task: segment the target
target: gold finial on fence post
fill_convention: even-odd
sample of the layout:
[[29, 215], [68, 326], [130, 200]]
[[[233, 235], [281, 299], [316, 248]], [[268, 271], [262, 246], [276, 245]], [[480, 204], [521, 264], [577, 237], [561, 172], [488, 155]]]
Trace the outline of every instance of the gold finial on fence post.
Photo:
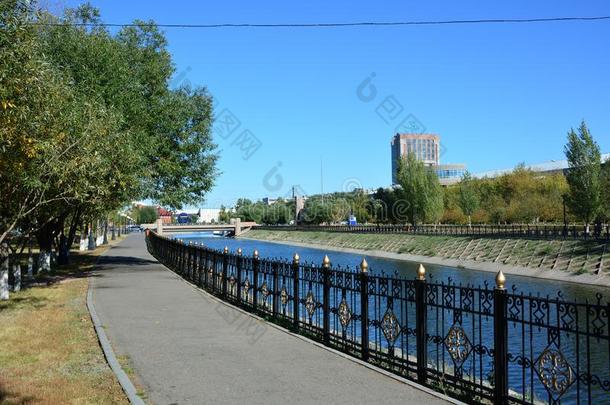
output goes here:
[[300, 260], [300, 257], [298, 253], [295, 253], [293, 257], [293, 262], [294, 264], [298, 264]]
[[255, 249], [253, 253], [253, 257], [256, 259], [258, 259], [259, 255], [259, 253], [257, 249]]
[[325, 256], [322, 263], [323, 267], [330, 267], [330, 260], [328, 256], [329, 255], [325, 255]]
[[367, 273], [368, 271], [368, 264], [365, 258], [363, 257], [360, 265], [360, 269], [362, 273]]
[[496, 288], [500, 289], [504, 289], [505, 287], [506, 279], [504, 274], [501, 269], [497, 274], [495, 279], [496, 283]]
[[237, 254], [241, 256], [243, 252], [241, 247], [240, 246], [237, 250]]
[[225, 246], [223, 250], [224, 255], [225, 254], [228, 254], [229, 250], [227, 246]]
[[420, 264], [417, 271], [418, 280], [425, 280], [426, 269], [420, 262]]

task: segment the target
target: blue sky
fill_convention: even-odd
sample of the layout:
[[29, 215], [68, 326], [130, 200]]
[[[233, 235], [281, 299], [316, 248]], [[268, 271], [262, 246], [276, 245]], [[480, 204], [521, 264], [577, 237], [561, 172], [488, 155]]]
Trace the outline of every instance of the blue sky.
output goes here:
[[[321, 192], [320, 166], [323, 161], [324, 192], [338, 191], [359, 186], [370, 188], [391, 184], [390, 139], [403, 119], [441, 136], [444, 163], [466, 163], [472, 172], [515, 167], [520, 162], [533, 163], [562, 158], [567, 131], [585, 119], [603, 152], [610, 152], [610, 20], [596, 22], [315, 29], [166, 29], [166, 33], [177, 70], [177, 81], [207, 87], [216, 99], [216, 112], [238, 119], [240, 125], [231, 133], [215, 134], [221, 153], [219, 168], [222, 173], [204, 206], [231, 205], [240, 195], [253, 199], [289, 195], [291, 186], [297, 185], [307, 194]], [[137, 18], [152, 19], [159, 23], [274, 23], [427, 20], [610, 15], [610, 2], [604, 1], [459, 1], [410, 2], [328, 1], [291, 2], [281, 1], [190, 1], [186, 2], [95, 0], [105, 22], [125, 23]], [[358, 87], [373, 74], [374, 98], [368, 86]], [[244, 160], [255, 148], [247, 148], [254, 136], [261, 146]]]

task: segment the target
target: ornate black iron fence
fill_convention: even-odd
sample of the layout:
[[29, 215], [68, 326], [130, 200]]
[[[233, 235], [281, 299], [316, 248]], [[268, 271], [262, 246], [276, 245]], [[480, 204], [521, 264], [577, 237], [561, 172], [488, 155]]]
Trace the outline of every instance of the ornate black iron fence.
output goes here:
[[240, 248], [233, 254], [226, 249], [220, 251], [159, 236], [147, 230], [147, 248], [158, 260], [186, 279], [229, 302], [264, 316], [293, 330], [397, 374], [470, 403], [520, 404], [557, 403], [599, 404], [610, 403], [610, 303], [603, 303], [600, 295], [595, 302], [567, 302], [559, 295], [555, 298], [525, 295], [506, 290], [504, 276], [501, 272], [496, 276], [496, 287], [451, 284], [426, 282], [425, 269], [421, 266], [415, 279], [371, 274], [364, 259], [357, 270], [333, 268], [327, 256], [320, 265], [301, 262], [297, 254], [291, 262], [260, 258], [256, 250], [250, 258], [243, 255]]
[[279, 225], [275, 226], [261, 225], [253, 227], [253, 229], [270, 230], [290, 230], [359, 233], [395, 233], [429, 235], [450, 236], [496, 237], [543, 239], [565, 239], [610, 241], [610, 224], [605, 224], [590, 227], [574, 225], [514, 225], [451, 225], [447, 224], [437, 225], [419, 225], [415, 227], [408, 225], [396, 225], [381, 224], [377, 225], [309, 225], [287, 226]]

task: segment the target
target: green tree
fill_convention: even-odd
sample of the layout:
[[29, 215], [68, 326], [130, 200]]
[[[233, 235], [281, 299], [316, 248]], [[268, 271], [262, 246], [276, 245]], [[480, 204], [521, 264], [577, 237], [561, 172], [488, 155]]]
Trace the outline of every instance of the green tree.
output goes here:
[[567, 195], [567, 203], [571, 211], [587, 225], [595, 218], [601, 207], [601, 183], [600, 179], [601, 165], [601, 157], [599, 147], [591, 135], [584, 121], [583, 121], [578, 129], [578, 135], [572, 128], [568, 134], [568, 142], [565, 146], [564, 149], [569, 165], [569, 169], [566, 176], [569, 187], [569, 191]]
[[146, 224], [153, 223], [157, 220], [158, 216], [157, 210], [153, 207], [149, 206], [142, 206], [144, 207], [139, 207], [134, 210], [133, 215], [135, 221], [139, 224]]
[[302, 215], [302, 221], [307, 224], [316, 224], [329, 223], [333, 222], [334, 217], [333, 214], [333, 208], [332, 203], [330, 203], [328, 199], [323, 200], [320, 198], [312, 197], [306, 201], [304, 209]]
[[459, 185], [459, 194], [458, 203], [463, 213], [467, 216], [468, 220], [468, 224], [470, 227], [472, 222], [471, 220], [472, 214], [478, 209], [480, 201], [475, 187], [473, 179], [470, 173], [466, 171], [463, 176]]
[[231, 211], [226, 209], [227, 208], [223, 205], [221, 205], [219, 215], [219, 222], [222, 223], [229, 223], [231, 216]]
[[0, 242], [16, 226], [25, 234], [36, 234], [42, 251], [49, 251], [66, 230], [73, 236], [82, 223], [95, 223], [136, 199], [148, 198], [173, 208], [200, 201], [214, 183], [217, 156], [211, 139], [212, 99], [204, 88], [169, 89], [169, 81], [174, 69], [164, 36], [152, 22], [138, 22], [114, 35], [100, 25], [90, 28], [82, 24], [100, 22], [100, 12], [88, 4], [67, 11], [59, 18], [34, 8], [34, 2], [9, 0], [0, 2], [0, 113]]
[[439, 220], [443, 211], [443, 192], [437, 176], [435, 172], [425, 167], [424, 163], [418, 160], [414, 154], [410, 153], [405, 158], [400, 160], [398, 166], [397, 177], [398, 183], [401, 187], [397, 194], [408, 203], [407, 214], [409, 221], [414, 226], [426, 221], [435, 222]]
[[602, 167], [601, 174], [601, 182], [602, 204], [602, 211], [601, 209], [602, 219], [610, 222], [610, 158], [605, 161]]

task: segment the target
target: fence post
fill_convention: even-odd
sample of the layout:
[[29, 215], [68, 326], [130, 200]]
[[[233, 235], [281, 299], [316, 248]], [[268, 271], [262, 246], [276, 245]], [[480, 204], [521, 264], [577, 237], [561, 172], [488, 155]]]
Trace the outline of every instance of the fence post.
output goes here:
[[193, 248], [193, 283], [197, 286], [199, 286], [199, 242], [195, 242]]
[[259, 254], [258, 250], [255, 250], [253, 256], [253, 306], [255, 313], [258, 306], [258, 277], [259, 269], [260, 265]]
[[197, 242], [194, 242], [191, 248], [191, 282], [192, 280], [195, 284], [196, 283], [198, 271], [197, 273], [198, 266], [197, 268]]
[[182, 241], [178, 238], [176, 249], [176, 258], [175, 271], [180, 274], [181, 272], [182, 264], [181, 266], [182, 261], [182, 257], [183, 247]]
[[176, 240], [172, 240], [171, 243], [171, 269], [176, 272], [177, 255], [178, 247], [178, 243]]
[[228, 280], [227, 282], [228, 264], [228, 256], [229, 250], [227, 246], [225, 246], [223, 252], [222, 273], [222, 277], [221, 281], [222, 285], [222, 295], [225, 300], [226, 300], [227, 296], [227, 286]]
[[299, 327], [299, 322], [300, 318], [299, 313], [299, 262], [300, 258], [297, 252], [293, 257], [292, 269], [293, 271], [293, 326], [295, 331], [298, 331]]
[[236, 295], [237, 305], [239, 306], [241, 303], [241, 285], [243, 258], [242, 256], [243, 252], [241, 247], [237, 249], [237, 254], [238, 254], [236, 266], [237, 267], [236, 272], [237, 279], [235, 284], [236, 286]]
[[178, 273], [182, 275], [183, 274], [184, 264], [184, 257], [185, 247], [184, 243], [180, 238], [179, 242], [178, 249], [178, 260], [177, 269]]
[[507, 357], [508, 341], [507, 336], [508, 332], [507, 315], [507, 292], [505, 288], [505, 276], [501, 270], [496, 277], [496, 286], [494, 290], [494, 364], [495, 396], [494, 404], [506, 404], [508, 395], [508, 370]]
[[217, 277], [218, 279], [217, 270], [217, 265], [218, 255], [217, 251], [212, 253], [211, 264], [212, 272], [210, 276], [211, 278], [210, 282], [211, 286], [211, 290], [213, 294], [218, 292], [217, 285]]
[[427, 315], [426, 290], [425, 267], [420, 263], [417, 273], [417, 278], [415, 281], [416, 303], [416, 335], [417, 375], [418, 383], [425, 384], [427, 377]]
[[209, 279], [208, 272], [210, 268], [209, 252], [207, 249], [203, 251], [203, 257], [204, 255], [203, 262], [203, 287], [206, 289], [210, 288], [209, 287]]
[[9, 268], [9, 251], [8, 244], [4, 241], [0, 247], [0, 300], [9, 300], [9, 288], [8, 284]]
[[272, 287], [272, 300], [273, 298], [272, 307], [272, 311], [274, 317], [279, 313], [278, 307], [279, 302], [278, 281], [278, 271], [279, 263], [274, 261], [272, 264], [272, 272], [273, 276]]
[[187, 248], [187, 280], [192, 281], [193, 279], [193, 242], [189, 241]]
[[323, 341], [325, 345], [330, 345], [330, 260], [326, 254], [322, 262], [323, 279]]
[[203, 286], [202, 285], [202, 270], [201, 272], [202, 266], [202, 259], [201, 261], [202, 255], [202, 251], [201, 246], [203, 246], [201, 243], [197, 242], [195, 244], [195, 250], [194, 254], [195, 262], [194, 268], [195, 266], [195, 284], [199, 287]]
[[[201, 249], [200, 252], [200, 280], [201, 288], [206, 289], [207, 289], [207, 282], [208, 260], [208, 249]], [[204, 245], [202, 242], [201, 246], [203, 247]]]
[[360, 265], [361, 289], [360, 293], [361, 311], [361, 357], [363, 361], [368, 361], [369, 355], [369, 340], [368, 317], [368, 264], [364, 257]]

